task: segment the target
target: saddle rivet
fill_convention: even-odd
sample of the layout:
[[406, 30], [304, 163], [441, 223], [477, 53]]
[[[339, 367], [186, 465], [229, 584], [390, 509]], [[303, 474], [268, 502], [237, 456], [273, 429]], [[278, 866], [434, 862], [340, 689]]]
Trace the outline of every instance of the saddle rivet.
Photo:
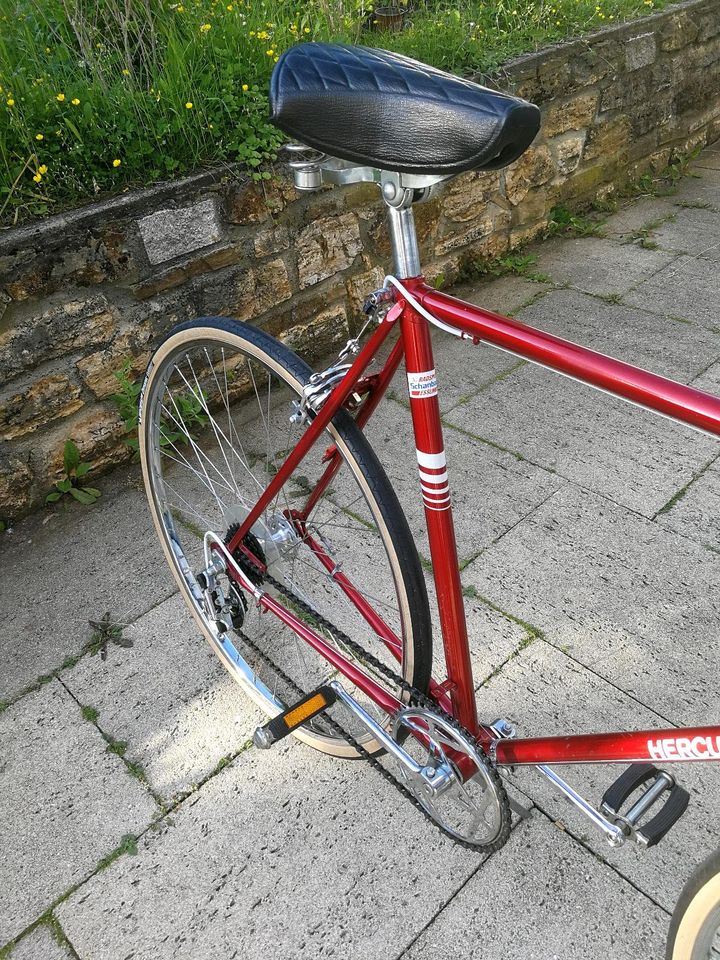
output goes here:
[[394, 183], [388, 181], [383, 184], [382, 189], [383, 197], [388, 201], [393, 201], [395, 198], [397, 193], [397, 189]]

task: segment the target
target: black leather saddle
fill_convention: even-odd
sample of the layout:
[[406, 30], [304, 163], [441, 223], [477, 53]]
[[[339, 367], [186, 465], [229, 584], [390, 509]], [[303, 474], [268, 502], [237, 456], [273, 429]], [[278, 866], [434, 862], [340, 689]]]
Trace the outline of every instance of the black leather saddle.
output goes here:
[[400, 55], [380, 49], [321, 43], [306, 43], [290, 47], [280, 58], [273, 71], [271, 86], [271, 119], [281, 130], [307, 145], [335, 157], [386, 170], [413, 174], [450, 175], [473, 169], [493, 169], [512, 163], [529, 147], [540, 126], [540, 111], [534, 104], [474, 83]]

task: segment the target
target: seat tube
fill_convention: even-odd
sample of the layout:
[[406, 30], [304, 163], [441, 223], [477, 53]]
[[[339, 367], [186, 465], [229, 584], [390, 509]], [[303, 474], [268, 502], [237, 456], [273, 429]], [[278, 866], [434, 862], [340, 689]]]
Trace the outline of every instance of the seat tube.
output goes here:
[[408, 306], [403, 312], [400, 322], [405, 349], [407, 378], [419, 473], [431, 552], [450, 693], [456, 717], [470, 732], [477, 733], [477, 714], [463, 598], [451, 504], [430, 331], [428, 321]]

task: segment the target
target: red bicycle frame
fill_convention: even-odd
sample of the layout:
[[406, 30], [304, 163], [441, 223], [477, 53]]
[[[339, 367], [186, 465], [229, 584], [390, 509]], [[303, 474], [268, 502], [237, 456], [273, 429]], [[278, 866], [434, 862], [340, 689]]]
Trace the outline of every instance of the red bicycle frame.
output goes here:
[[[400, 296], [316, 415], [302, 437], [229, 544], [229, 550], [242, 549], [242, 539], [353, 393], [365, 395], [355, 420], [362, 429], [377, 406], [404, 354], [421, 488], [425, 510], [447, 670], [447, 681], [431, 683], [430, 694], [494, 753], [497, 764], [623, 763], [643, 761], [703, 761], [720, 759], [720, 726], [551, 737], [497, 740], [495, 733], [478, 722], [441, 424], [429, 321]], [[720, 399], [502, 316], [481, 309], [428, 287], [420, 276], [402, 282], [410, 297], [437, 319], [474, 342], [488, 344], [680, 422], [720, 437]], [[259, 603], [281, 619], [383, 709], [394, 713], [403, 704], [276, 600], [263, 594]], [[321, 545], [308, 541], [325, 568], [392, 653], [399, 658], [401, 646], [397, 637], [352, 583], [337, 570]], [[342, 461], [332, 446], [325, 454], [326, 470], [302, 511], [293, 514], [293, 522], [302, 525]], [[388, 335], [399, 324], [400, 336], [380, 374], [364, 378], [365, 370]]]

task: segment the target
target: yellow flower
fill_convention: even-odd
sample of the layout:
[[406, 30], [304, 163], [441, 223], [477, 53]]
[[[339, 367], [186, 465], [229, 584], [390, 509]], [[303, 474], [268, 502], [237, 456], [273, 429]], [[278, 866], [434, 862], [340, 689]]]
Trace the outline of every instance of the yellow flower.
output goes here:
[[96, 48], [99, 49], [103, 49], [104, 47], [104, 45], [102, 43], [98, 42], [96, 44]]
[[248, 84], [243, 84], [242, 87], [242, 92], [248, 92], [249, 88]]
[[232, 12], [233, 8], [233, 6], [232, 4], [228, 4], [226, 8], [228, 10], [226, 11]]
[[112, 163], [113, 167], [118, 168], [121, 164], [121, 160], [119, 159], [113, 159]]
[[125, 67], [122, 71], [122, 75], [124, 76], [128, 76], [130, 75], [130, 71], [126, 68]]
[[58, 93], [56, 96], [56, 100], [60, 102], [62, 102], [66, 99], [64, 93]]
[[33, 176], [33, 181], [37, 183], [41, 182], [42, 178], [42, 177], [39, 172]]
[[11, 97], [9, 98], [8, 98], [6, 102], [8, 107], [13, 107], [15, 104], [15, 100]]
[[180, 13], [184, 12], [184, 6], [181, 4], [176, 7], [176, 12]]
[[303, 31], [305, 34], [309, 34], [310, 32], [310, 28], [306, 27], [305, 27]]
[[200, 30], [201, 33], [207, 33], [211, 28], [211, 24], [207, 23], [201, 25]]
[[47, 47], [45, 49], [46, 54], [47, 53], [51, 53], [51, 48]]
[[38, 133], [35, 137], [36, 140], [40, 141], [44, 139], [44, 135], [42, 133]]
[[73, 104], [71, 105], [77, 106], [80, 104], [80, 100], [77, 98], [73, 98], [71, 102]]
[[193, 108], [193, 103], [190, 101], [189, 101], [185, 103], [185, 107], [189, 110]]
[[44, 164], [39, 166], [38, 171], [39, 174], [43, 175], [47, 173], [47, 166]]
[[271, 47], [270, 49], [266, 50], [266, 55], [270, 57], [271, 57], [274, 55], [274, 51]]

